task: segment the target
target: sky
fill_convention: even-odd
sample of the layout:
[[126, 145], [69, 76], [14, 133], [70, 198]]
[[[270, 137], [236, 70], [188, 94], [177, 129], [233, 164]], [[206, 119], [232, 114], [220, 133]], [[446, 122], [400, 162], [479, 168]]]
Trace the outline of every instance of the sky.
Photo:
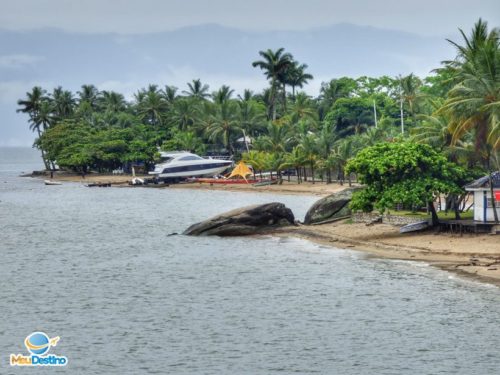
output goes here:
[[54, 27], [73, 32], [97, 33], [108, 32], [131, 34], [167, 31], [187, 26], [210, 23], [256, 31], [287, 30], [304, 30], [339, 23], [348, 23], [400, 30], [425, 35], [447, 35], [459, 25], [470, 25], [481, 16], [493, 24], [500, 25], [500, 6], [498, 0], [414, 0], [410, 1], [400, 0], [236, 0], [52, 0], [1, 0], [0, 24], [2, 28], [13, 30], [29, 30], [46, 27]]
[[260, 90], [267, 85], [260, 72], [251, 68], [250, 63], [261, 49], [284, 47], [301, 62], [308, 63], [315, 78], [305, 90], [312, 95], [317, 95], [322, 81], [340, 76], [416, 74], [426, 75], [442, 61], [453, 57], [453, 51], [445, 38], [459, 39], [457, 28], [461, 26], [467, 34], [480, 16], [492, 27], [500, 25], [500, 1], [428, 0], [411, 1], [373, 0], [167, 0], [0, 0], [0, 146], [31, 146], [35, 136], [28, 130], [26, 115], [16, 113], [16, 101], [36, 84], [49, 89], [59, 85], [76, 92], [83, 83], [93, 83], [103, 90], [118, 90], [131, 99], [134, 92], [150, 83], [173, 84], [183, 90], [186, 82], [198, 77], [215, 89], [226, 82], [239, 93], [245, 88]]

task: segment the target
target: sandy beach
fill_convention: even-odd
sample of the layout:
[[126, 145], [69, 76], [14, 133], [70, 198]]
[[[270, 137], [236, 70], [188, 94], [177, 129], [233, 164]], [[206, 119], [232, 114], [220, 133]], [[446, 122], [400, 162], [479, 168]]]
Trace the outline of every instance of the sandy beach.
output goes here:
[[[488, 234], [466, 234], [462, 235], [443, 233], [436, 234], [432, 231], [410, 234], [400, 234], [398, 227], [385, 224], [368, 225], [360, 223], [351, 223], [348, 219], [340, 222], [322, 225], [289, 227], [278, 230], [274, 234], [281, 236], [294, 236], [329, 246], [348, 248], [366, 252], [371, 255], [385, 258], [424, 261], [440, 268], [484, 281], [500, 285], [500, 236]], [[249, 185], [232, 185], [196, 183], [165, 185], [149, 185], [153, 187], [191, 190], [196, 189], [282, 194], [326, 196], [345, 189], [347, 185], [305, 182], [301, 184], [290, 183], [285, 180], [282, 185], [257, 186]], [[54, 180], [62, 182], [97, 183], [111, 183], [117, 186], [127, 186], [132, 177], [128, 175], [103, 175], [91, 174], [83, 178], [78, 175], [62, 174], [54, 176]], [[36, 176], [40, 178], [47, 178], [47, 176]]]

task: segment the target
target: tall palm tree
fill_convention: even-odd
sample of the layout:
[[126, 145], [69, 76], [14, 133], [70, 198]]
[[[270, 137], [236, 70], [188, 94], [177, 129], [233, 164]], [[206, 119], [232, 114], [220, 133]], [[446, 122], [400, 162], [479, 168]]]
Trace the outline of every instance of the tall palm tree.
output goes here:
[[166, 115], [168, 108], [168, 104], [158, 90], [147, 90], [144, 95], [140, 97], [141, 101], [137, 103], [137, 111], [140, 118], [147, 123], [157, 128], [159, 128], [162, 124]]
[[63, 90], [60, 85], [53, 90], [52, 95], [52, 100], [54, 104], [54, 114], [56, 118], [60, 119], [64, 119], [68, 117], [73, 113], [76, 101], [71, 92], [67, 90]]
[[318, 122], [317, 112], [308, 96], [304, 93], [299, 93], [296, 97], [295, 101], [289, 110], [289, 114], [291, 122], [295, 124], [302, 120], [307, 120], [314, 124]]
[[215, 114], [213, 117], [213, 123], [208, 126], [205, 131], [211, 141], [220, 141], [231, 156], [234, 152], [234, 149], [232, 145], [233, 136], [237, 134], [241, 134], [241, 128], [237, 113], [238, 107], [236, 103], [231, 101], [226, 101], [216, 106]]
[[174, 86], [168, 85], [166, 85], [164, 89], [164, 90], [161, 91], [161, 93], [166, 102], [170, 105], [169, 106], [173, 105], [178, 96], [177, 97], [177, 92], [178, 88]]
[[498, 139], [498, 119], [500, 96], [500, 50], [499, 46], [500, 36], [500, 30], [495, 28], [488, 32], [487, 22], [479, 20], [474, 26], [471, 34], [468, 38], [461, 29], [464, 45], [450, 41], [457, 49], [457, 56], [455, 60], [443, 62], [447, 68], [453, 71], [454, 75], [455, 85], [449, 92], [447, 100], [438, 112], [449, 115], [450, 119], [449, 129], [452, 134], [452, 144], [454, 144], [469, 132], [473, 132], [475, 148], [483, 167], [490, 171], [491, 156], [499, 151], [500, 143]]
[[230, 99], [231, 99], [231, 97], [234, 92], [234, 90], [230, 88], [230, 87], [226, 85], [222, 85], [219, 90], [216, 91], [212, 93], [212, 98], [215, 103], [220, 104]]
[[179, 129], [183, 131], [187, 130], [190, 126], [194, 125], [198, 116], [198, 106], [196, 105], [190, 100], [186, 98], [182, 98], [174, 102], [173, 109], [170, 117], [170, 121]]
[[264, 59], [255, 61], [252, 64], [253, 67], [257, 67], [264, 71], [266, 78], [271, 81], [270, 94], [271, 116], [272, 120], [276, 120], [276, 105], [277, 91], [280, 83], [279, 79], [281, 74], [285, 72], [285, 70], [293, 64], [293, 56], [289, 53], [284, 53], [284, 48], [280, 48], [275, 51], [269, 49], [266, 51], [259, 51], [259, 55]]
[[[26, 113], [29, 117], [30, 130], [36, 131], [38, 135], [38, 139], [40, 139], [42, 132], [49, 123], [45, 124], [41, 119], [40, 114], [43, 106], [45, 112], [46, 109], [50, 110], [50, 114], [52, 117], [52, 108], [48, 108], [48, 101], [45, 90], [38, 86], [34, 86], [31, 91], [26, 93], [26, 99], [21, 99], [16, 103], [21, 107], [17, 109], [16, 112]], [[49, 169], [49, 164], [45, 156], [45, 152], [41, 146], [38, 146], [42, 154], [42, 158], [46, 169]], [[44, 113], [43, 118], [48, 118]]]
[[81, 91], [77, 91], [78, 99], [78, 105], [80, 106], [84, 103], [88, 103], [88, 104], [92, 109], [96, 109], [98, 104], [98, 99], [100, 94], [99, 91], [96, 86], [90, 84], [88, 85], [82, 85], [81, 87]]
[[126, 110], [127, 104], [123, 95], [119, 93], [112, 91], [102, 91], [102, 95], [99, 99], [99, 107], [103, 109], [104, 111], [117, 113]]
[[183, 95], [184, 94], [192, 98], [199, 100], [205, 100], [209, 95], [208, 91], [210, 87], [206, 84], [202, 84], [200, 79], [194, 79], [191, 83], [187, 83], [188, 87], [188, 91], [183, 91]]
[[[422, 81], [412, 73], [409, 75], [404, 77], [400, 77], [400, 100], [402, 105], [407, 105], [408, 111], [412, 118], [413, 126], [415, 126], [417, 121], [416, 114], [418, 104], [419, 104], [424, 97], [424, 94], [420, 92], [420, 88], [422, 85]], [[403, 115], [403, 112], [400, 113]]]
[[294, 61], [286, 71], [284, 79], [285, 83], [292, 87], [292, 99], [295, 100], [295, 91], [296, 87], [303, 88], [304, 85], [314, 78], [311, 74], [304, 72], [308, 68], [308, 64], [299, 64], [298, 62]]

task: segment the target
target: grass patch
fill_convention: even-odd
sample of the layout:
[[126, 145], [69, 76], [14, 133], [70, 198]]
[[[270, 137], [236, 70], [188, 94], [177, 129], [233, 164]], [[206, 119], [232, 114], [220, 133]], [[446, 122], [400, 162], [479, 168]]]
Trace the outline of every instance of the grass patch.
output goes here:
[[[400, 211], [393, 211], [387, 212], [392, 215], [399, 216], [419, 218], [425, 219], [431, 216], [425, 212], [414, 212], [402, 210]], [[455, 219], [455, 215], [453, 211], [448, 211], [448, 214], [444, 211], [439, 211], [437, 214], [440, 219]], [[469, 220], [473, 219], [473, 210], [469, 210], [460, 214], [461, 219], [465, 219]]]

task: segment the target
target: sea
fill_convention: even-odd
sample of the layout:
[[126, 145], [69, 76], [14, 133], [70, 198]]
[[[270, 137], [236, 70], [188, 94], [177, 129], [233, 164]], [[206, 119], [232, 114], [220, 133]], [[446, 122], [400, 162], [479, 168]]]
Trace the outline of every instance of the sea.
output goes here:
[[[43, 180], [19, 175], [41, 168], [39, 151], [28, 148], [1, 148], [0, 153], [0, 374], [276, 374], [500, 374], [500, 290], [496, 286], [469, 280], [418, 262], [377, 259], [356, 251], [318, 245], [301, 239], [266, 236], [237, 238], [188, 237], [181, 234], [189, 225], [230, 209], [252, 204], [279, 201], [289, 206], [300, 220], [317, 197], [240, 192], [134, 188], [88, 188], [79, 183], [65, 183], [60, 186], [45, 186]], [[50, 354], [67, 357], [65, 367], [10, 367], [10, 354], [29, 354], [23, 341], [34, 332], [43, 332], [50, 338], [58, 336], [57, 346], [50, 346]]]

